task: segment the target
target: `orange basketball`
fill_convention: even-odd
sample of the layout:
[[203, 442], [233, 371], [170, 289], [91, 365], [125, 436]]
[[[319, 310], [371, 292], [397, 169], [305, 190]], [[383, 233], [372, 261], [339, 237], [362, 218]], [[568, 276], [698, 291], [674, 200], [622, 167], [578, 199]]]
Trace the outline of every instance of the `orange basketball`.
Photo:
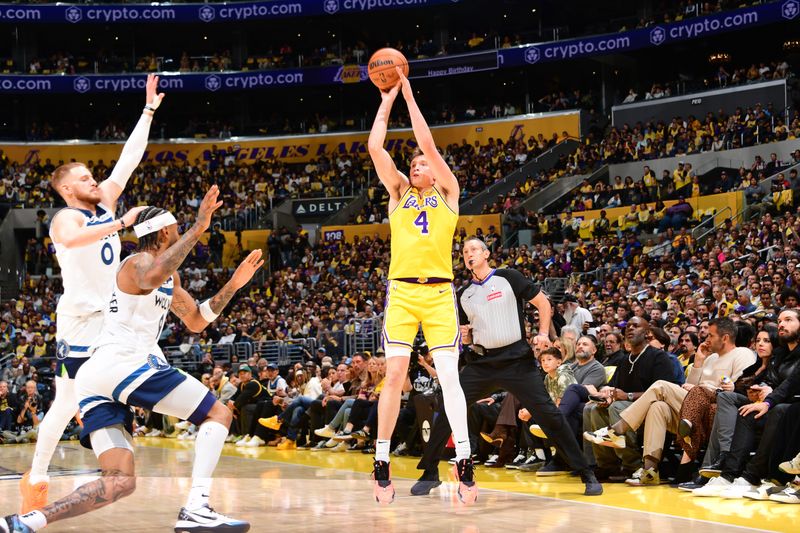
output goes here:
[[382, 48], [374, 53], [369, 60], [368, 67], [368, 73], [371, 80], [380, 90], [387, 90], [397, 84], [399, 78], [395, 69], [398, 65], [407, 77], [409, 73], [409, 67], [408, 62], [403, 54], [397, 50], [392, 48]]

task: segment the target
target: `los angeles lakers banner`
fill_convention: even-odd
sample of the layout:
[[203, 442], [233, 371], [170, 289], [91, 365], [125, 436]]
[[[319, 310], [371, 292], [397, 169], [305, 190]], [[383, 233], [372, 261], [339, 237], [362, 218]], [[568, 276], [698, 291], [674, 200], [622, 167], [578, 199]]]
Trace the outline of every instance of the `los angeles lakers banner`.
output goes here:
[[[369, 131], [362, 132], [255, 138], [239, 138], [235, 140], [214, 142], [186, 139], [149, 144], [142, 161], [151, 162], [183, 161], [191, 163], [209, 161], [214, 154], [228, 154], [229, 147], [237, 161], [247, 164], [266, 159], [276, 159], [286, 162], [306, 162], [324, 155], [333, 156], [344, 154], [366, 157]], [[440, 147], [465, 141], [471, 144], [477, 141], [484, 145], [492, 138], [505, 141], [511, 138], [527, 141], [529, 137], [541, 134], [546, 138], [565, 133], [576, 138], [580, 133], [580, 112], [573, 112], [520, 115], [503, 119], [462, 124], [432, 127], [434, 136]], [[106, 164], [118, 158], [122, 147], [122, 142], [98, 143], [77, 141], [66, 143], [7, 143], [0, 146], [12, 161], [29, 163], [48, 159], [55, 164], [72, 160], [84, 162], [103, 160]], [[398, 129], [388, 132], [385, 148], [391, 152], [398, 148], [417, 146], [411, 129]]]

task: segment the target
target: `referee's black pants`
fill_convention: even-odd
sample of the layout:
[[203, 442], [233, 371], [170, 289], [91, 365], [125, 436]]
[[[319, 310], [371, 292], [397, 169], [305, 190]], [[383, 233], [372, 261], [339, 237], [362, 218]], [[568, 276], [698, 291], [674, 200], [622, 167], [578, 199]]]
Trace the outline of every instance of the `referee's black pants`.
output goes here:
[[[527, 344], [518, 343], [507, 348], [519, 353], [520, 358], [513, 360], [502, 360], [492, 361], [492, 355], [468, 364], [460, 371], [460, 383], [465, 395], [468, 406], [498, 390], [502, 389], [514, 394], [531, 415], [532, 421], [540, 426], [563, 459], [571, 469], [582, 472], [590, 469], [566, 419], [552, 401], [545, 388], [543, 378], [536, 365], [533, 354]], [[438, 463], [451, 433], [451, 428], [445, 413], [442, 402], [439, 406], [430, 437], [417, 468], [426, 471], [438, 473]]]

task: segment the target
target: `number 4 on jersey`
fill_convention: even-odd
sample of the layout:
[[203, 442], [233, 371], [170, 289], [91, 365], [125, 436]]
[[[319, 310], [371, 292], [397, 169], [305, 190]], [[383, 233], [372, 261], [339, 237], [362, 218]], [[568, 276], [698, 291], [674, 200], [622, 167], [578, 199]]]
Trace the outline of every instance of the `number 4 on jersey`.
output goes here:
[[414, 225], [415, 225], [421, 228], [421, 234], [426, 235], [429, 233], [428, 228], [427, 211], [421, 211], [418, 216], [414, 221]]

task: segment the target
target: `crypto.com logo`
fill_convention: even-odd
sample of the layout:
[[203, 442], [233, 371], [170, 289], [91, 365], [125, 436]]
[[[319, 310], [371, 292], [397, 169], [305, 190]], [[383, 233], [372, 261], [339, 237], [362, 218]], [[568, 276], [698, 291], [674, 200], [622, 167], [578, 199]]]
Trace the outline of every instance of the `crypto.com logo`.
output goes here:
[[658, 26], [651, 30], [650, 34], [649, 39], [652, 44], [657, 46], [663, 43], [666, 39], [666, 33], [664, 29]]
[[65, 11], [65, 17], [68, 22], [72, 23], [76, 23], [82, 20], [82, 13], [81, 9], [75, 6], [72, 6]]
[[203, 5], [199, 10], [198, 15], [200, 20], [204, 22], [208, 22], [212, 21], [215, 17], [216, 13], [214, 7], [207, 5]]
[[205, 78], [204, 84], [207, 90], [214, 92], [218, 90], [222, 87], [222, 82], [220, 77], [216, 75], [210, 75]]
[[80, 93], [84, 93], [90, 90], [91, 86], [91, 81], [86, 77], [82, 76], [75, 79], [73, 83], [73, 87], [76, 92]]
[[338, 0], [323, 0], [323, 8], [326, 13], [330, 14], [334, 14], [339, 11], [340, 6]]
[[540, 51], [535, 47], [533, 46], [526, 49], [524, 53], [524, 58], [527, 63], [534, 64], [540, 60], [541, 56]]
[[800, 12], [800, 1], [796, 0], [788, 0], [781, 6], [781, 13], [783, 18], [790, 20], [794, 19]]

